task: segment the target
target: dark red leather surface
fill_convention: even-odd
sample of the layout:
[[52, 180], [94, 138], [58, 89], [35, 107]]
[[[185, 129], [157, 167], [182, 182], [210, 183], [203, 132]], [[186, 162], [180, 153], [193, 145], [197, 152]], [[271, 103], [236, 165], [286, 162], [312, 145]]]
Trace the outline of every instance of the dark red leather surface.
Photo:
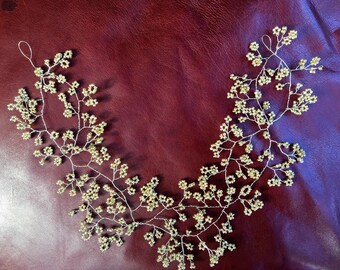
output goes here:
[[[52, 166], [40, 167], [32, 155], [32, 142], [22, 141], [19, 133], [10, 122], [6, 106], [14, 97], [19, 87], [32, 85], [35, 81], [30, 63], [19, 54], [17, 47], [18, 41], [25, 40], [31, 44], [34, 54], [33, 59], [38, 65], [57, 52], [73, 48], [77, 53], [73, 66], [69, 71], [75, 79], [82, 79], [84, 83], [94, 83], [101, 87], [102, 107], [95, 110], [101, 117], [111, 123], [111, 130], [106, 137], [114, 152], [124, 158], [132, 167], [131, 173], [140, 174], [145, 180], [157, 174], [162, 176], [162, 188], [176, 192], [178, 179], [198, 177], [200, 166], [213, 161], [209, 147], [219, 135], [219, 125], [232, 104], [225, 97], [231, 83], [228, 78], [230, 73], [244, 74], [249, 68], [245, 58], [248, 44], [277, 25], [286, 25], [299, 31], [299, 38], [292, 47], [291, 60], [320, 56], [325, 69], [305, 82], [318, 94], [318, 102], [303, 116], [286, 118], [277, 130], [280, 139], [300, 143], [307, 153], [305, 162], [294, 167], [297, 176], [295, 185], [265, 191], [265, 208], [250, 217], [240, 214], [234, 223], [235, 231], [232, 239], [238, 247], [233, 253], [227, 253], [215, 269], [285, 269], [289, 270], [340, 269], [340, 35], [340, 0], [277, 0], [165, 1], [72, 1], [0, 0], [0, 159], [0, 269], [100, 269], [163, 269], [156, 261], [156, 248], [150, 248], [144, 240], [141, 232], [129, 238], [122, 248], [113, 247], [106, 253], [100, 252], [95, 239], [83, 243], [78, 232], [78, 219], [69, 217], [67, 213], [78, 201], [56, 194], [55, 180], [63, 175], [63, 171]], [[197, 269], [208, 269], [208, 262], [201, 259]], [[50, 120], [60, 123], [63, 118]]]

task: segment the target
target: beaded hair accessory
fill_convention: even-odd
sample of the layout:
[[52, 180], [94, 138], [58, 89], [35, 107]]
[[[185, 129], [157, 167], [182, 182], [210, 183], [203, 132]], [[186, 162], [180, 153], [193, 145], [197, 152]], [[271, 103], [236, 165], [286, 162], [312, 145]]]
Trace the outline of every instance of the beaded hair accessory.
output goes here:
[[[306, 88], [295, 79], [295, 74], [304, 71], [314, 73], [323, 67], [319, 65], [320, 57], [314, 57], [309, 61], [302, 59], [293, 67], [289, 67], [279, 52], [297, 38], [297, 31], [289, 30], [285, 27], [274, 27], [271, 34], [263, 36], [260, 44], [256, 42], [251, 43], [246, 57], [254, 68], [255, 76], [246, 74], [239, 76], [232, 74], [230, 78], [233, 84], [227, 96], [235, 101], [232, 115], [226, 116], [220, 127], [221, 134], [216, 142], [210, 148], [217, 161], [216, 165], [201, 167], [201, 174], [195, 182], [180, 180], [178, 184], [181, 194], [179, 199], [164, 195], [157, 188], [160, 180], [156, 177], [142, 185], [138, 176], [129, 176], [128, 165], [116, 157], [111, 161], [110, 150], [103, 145], [104, 140], [103, 135], [106, 124], [88, 110], [100, 104], [95, 97], [98, 89], [93, 83], [84, 88], [76, 81], [69, 81], [59, 70], [69, 68], [72, 51], [57, 53], [53, 60], [44, 60], [44, 67], [36, 67], [32, 60], [32, 50], [27, 42], [21, 41], [18, 45], [20, 51], [30, 62], [38, 79], [35, 85], [36, 90], [30, 94], [23, 88], [19, 89], [19, 95], [15, 97], [14, 103], [8, 105], [8, 109], [19, 113], [10, 119], [22, 133], [23, 140], [33, 139], [37, 148], [32, 155], [38, 158], [41, 165], [50, 162], [57, 166], [68, 164], [70, 171], [64, 178], [57, 181], [58, 193], [67, 193], [71, 196], [79, 196], [80, 200], [79, 206], [70, 212], [71, 216], [80, 213], [85, 214], [79, 230], [84, 240], [89, 240], [92, 236], [97, 235], [101, 251], [105, 251], [113, 244], [121, 246], [126, 238], [137, 229], [144, 228], [144, 237], [150, 246], [158, 245], [158, 260], [165, 268], [172, 262], [177, 262], [179, 269], [195, 269], [195, 257], [205, 253], [209, 258], [211, 267], [215, 266], [226, 251], [232, 251], [237, 247], [227, 239], [233, 231], [232, 222], [236, 216], [230, 208], [237, 203], [242, 207], [245, 215], [249, 216], [264, 206], [259, 188], [266, 183], [269, 187], [289, 186], [293, 184], [294, 173], [291, 167], [296, 163], [302, 163], [305, 153], [298, 143], [280, 142], [273, 133], [273, 125], [288, 114], [300, 115], [309, 109], [309, 105], [316, 102], [317, 98], [310, 88]], [[65, 128], [61, 130], [53, 130], [45, 117], [47, 96], [59, 99], [63, 107], [62, 113], [65, 118]], [[266, 97], [270, 91], [276, 92], [276, 100], [269, 101]], [[29, 56], [22, 51], [23, 44], [29, 48]], [[109, 166], [110, 174], [106, 173]]]

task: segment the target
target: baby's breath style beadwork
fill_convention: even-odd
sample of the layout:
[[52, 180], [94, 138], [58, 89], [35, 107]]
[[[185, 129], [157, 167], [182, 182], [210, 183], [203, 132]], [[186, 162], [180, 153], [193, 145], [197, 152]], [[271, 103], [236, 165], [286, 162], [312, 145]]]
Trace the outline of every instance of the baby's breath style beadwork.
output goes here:
[[[36, 148], [33, 155], [38, 158], [41, 165], [51, 161], [56, 167], [68, 162], [71, 170], [64, 178], [57, 181], [58, 193], [67, 193], [71, 196], [79, 196], [80, 200], [79, 206], [70, 212], [71, 216], [80, 213], [84, 213], [84, 219], [80, 224], [80, 230], [83, 240], [89, 240], [94, 234], [98, 236], [100, 250], [105, 251], [113, 244], [121, 246], [126, 236], [130, 236], [137, 228], [144, 227], [145, 232], [144, 237], [150, 246], [158, 245], [158, 261], [165, 267], [176, 261], [179, 269], [195, 269], [195, 256], [201, 256], [204, 251], [209, 259], [211, 267], [215, 266], [226, 251], [232, 251], [237, 247], [227, 239], [233, 231], [232, 222], [236, 216], [230, 208], [238, 202], [247, 217], [264, 206], [258, 186], [264, 181], [269, 187], [292, 186], [294, 175], [291, 165], [303, 162], [305, 153], [298, 143], [280, 142], [273, 133], [272, 126], [284, 116], [290, 113], [300, 115], [309, 109], [309, 105], [316, 102], [317, 98], [310, 88], [306, 88], [294, 78], [295, 73], [306, 71], [313, 73], [323, 68], [319, 65], [320, 57], [315, 57], [308, 61], [302, 58], [294, 68], [290, 68], [279, 53], [282, 48], [291, 44], [297, 37], [297, 31], [289, 30], [285, 27], [274, 27], [271, 35], [263, 35], [261, 44], [251, 41], [246, 57], [254, 68], [256, 75], [230, 75], [233, 84], [227, 97], [236, 101], [231, 115], [226, 116], [220, 127], [221, 133], [218, 140], [210, 146], [214, 156], [219, 164], [201, 167], [201, 174], [196, 181], [179, 180], [178, 186], [181, 192], [180, 198], [175, 200], [171, 197], [161, 194], [157, 189], [160, 180], [155, 176], [144, 185], [139, 183], [139, 177], [128, 175], [128, 166], [117, 157], [112, 161], [109, 151], [103, 144], [103, 133], [107, 124], [88, 111], [99, 104], [95, 96], [99, 88], [93, 84], [83, 88], [78, 81], [69, 81], [63, 74], [57, 73], [58, 68], [69, 68], [72, 51], [56, 54], [53, 60], [45, 60], [45, 67], [35, 67], [32, 61], [32, 51], [30, 56], [24, 55], [31, 63], [38, 80], [34, 85], [39, 98], [32, 98], [24, 88], [19, 89], [13, 103], [8, 105], [8, 109], [20, 113], [10, 119], [22, 133], [23, 140], [33, 139]], [[48, 95], [55, 97], [61, 102], [66, 126], [69, 120], [77, 125], [63, 130], [52, 130], [46, 118], [46, 100]], [[265, 99], [267, 91], [276, 91], [279, 102]], [[104, 166], [110, 168], [110, 174], [105, 173]], [[149, 212], [149, 218], [140, 215]]]

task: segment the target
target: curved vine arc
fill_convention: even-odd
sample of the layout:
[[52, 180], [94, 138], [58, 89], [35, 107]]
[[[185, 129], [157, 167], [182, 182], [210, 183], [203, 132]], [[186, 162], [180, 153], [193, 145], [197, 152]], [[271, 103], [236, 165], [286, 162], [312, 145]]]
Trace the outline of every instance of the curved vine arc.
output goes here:
[[[308, 110], [310, 104], [316, 103], [317, 99], [310, 88], [304, 88], [302, 84], [294, 80], [294, 73], [304, 71], [312, 73], [322, 69], [319, 56], [308, 61], [303, 59], [292, 69], [278, 53], [282, 48], [291, 44], [297, 37], [297, 31], [275, 26], [270, 35], [263, 36], [260, 43], [251, 42], [246, 57], [258, 74], [254, 78], [246, 74], [239, 76], [232, 74], [229, 78], [234, 82], [227, 97], [236, 101], [232, 116], [227, 116], [220, 127], [220, 137], [210, 148], [219, 165], [201, 167], [201, 174], [194, 183], [182, 180], [178, 183], [182, 196], [178, 201], [157, 191], [159, 179], [154, 177], [144, 185], [140, 185], [138, 176], [128, 176], [128, 165], [117, 158], [112, 161], [109, 151], [103, 144], [103, 135], [106, 124], [85, 109], [97, 106], [100, 102], [94, 97], [98, 90], [94, 84], [81, 88], [77, 81], [70, 82], [62, 73], [57, 73], [58, 68], [69, 68], [72, 51], [56, 54], [53, 60], [44, 60], [45, 67], [36, 67], [32, 60], [32, 50], [27, 42], [18, 42], [19, 50], [30, 62], [34, 69], [34, 73], [39, 79], [35, 84], [39, 98], [32, 98], [24, 88], [19, 89], [19, 94], [7, 108], [18, 112], [20, 116], [12, 116], [11, 121], [15, 123], [18, 130], [23, 130], [22, 138], [27, 140], [32, 138], [37, 148], [34, 153], [42, 166], [49, 161], [58, 166], [68, 161], [72, 170], [63, 178], [57, 181], [58, 193], [68, 192], [70, 196], [80, 195], [81, 201], [78, 207], [70, 212], [71, 216], [81, 212], [86, 214], [80, 225], [80, 231], [84, 240], [90, 239], [93, 235], [97, 235], [101, 250], [105, 251], [114, 243], [118, 246], [123, 245], [123, 236], [129, 236], [139, 227], [146, 227], [151, 229], [143, 235], [151, 247], [160, 241], [157, 261], [162, 263], [163, 267], [168, 267], [170, 263], [176, 261], [179, 269], [195, 269], [195, 260], [194, 249], [206, 252], [211, 266], [215, 266], [227, 250], [232, 252], [237, 246], [227, 240], [229, 234], [233, 232], [232, 221], [236, 215], [229, 209], [236, 203], [240, 203], [244, 209], [244, 214], [249, 215], [262, 208], [261, 193], [256, 186], [268, 171], [272, 175], [266, 181], [270, 187], [293, 184], [294, 173], [290, 166], [303, 161], [305, 153], [298, 143], [279, 142], [272, 134], [271, 128], [278, 121], [289, 113], [300, 115]], [[59, 131], [51, 129], [45, 117], [46, 110], [45, 101], [48, 95], [56, 96], [63, 105], [63, 117], [76, 121], [76, 128]], [[274, 91], [284, 100], [282, 108], [264, 99], [265, 90], [275, 83]], [[253, 141], [259, 138], [265, 142], [262, 150], [255, 149]], [[213, 183], [215, 177], [222, 177], [225, 185], [223, 189]], [[86, 162], [80, 163], [75, 158], [86, 153], [89, 157]], [[137, 217], [141, 211], [149, 211], [152, 217]], [[110, 175], [106, 174], [101, 169], [106, 165], [110, 166]], [[214, 242], [210, 243], [206, 238], [210, 233], [214, 233]], [[22, 48], [23, 44], [28, 46], [30, 54], [26, 55]], [[131, 197], [138, 197], [138, 204], [131, 203]], [[98, 195], [101, 191], [105, 192], [104, 197]]]

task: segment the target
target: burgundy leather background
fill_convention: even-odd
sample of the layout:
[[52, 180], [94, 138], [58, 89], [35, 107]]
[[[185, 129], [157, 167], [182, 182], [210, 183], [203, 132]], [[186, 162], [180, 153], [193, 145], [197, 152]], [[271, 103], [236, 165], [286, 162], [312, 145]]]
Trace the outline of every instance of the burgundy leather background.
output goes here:
[[[32, 45], [36, 65], [60, 51], [71, 49], [77, 50], [74, 67], [69, 71], [75, 79], [82, 79], [85, 84], [93, 82], [101, 86], [102, 107], [97, 110], [101, 117], [111, 122], [111, 130], [107, 135], [107, 142], [112, 142], [111, 147], [131, 165], [133, 173], [142, 175], [145, 180], [154, 175], [162, 175], [162, 188], [176, 192], [177, 181], [185, 177], [195, 178], [203, 164], [213, 161], [209, 148], [219, 134], [219, 125], [231, 104], [225, 97], [230, 86], [229, 73], [246, 73], [249, 67], [245, 59], [248, 44], [277, 25], [287, 25], [298, 30], [299, 35], [291, 54], [292, 64], [296, 59], [320, 56], [325, 67], [324, 71], [308, 79], [307, 83], [314, 89], [320, 100], [302, 117], [288, 117], [280, 125], [278, 132], [279, 140], [298, 141], [307, 152], [306, 162], [293, 167], [297, 175], [295, 185], [290, 188], [271, 189], [265, 192], [265, 208], [249, 218], [240, 213], [234, 223], [236, 230], [232, 237], [238, 248], [224, 257], [215, 269], [285, 269], [289, 270], [340, 269], [340, 54], [340, 0], [291, 0], [131, 1], [74, 1], [0, 0], [0, 188], [0, 269], [97, 269], [101, 270], [110, 269], [163, 269], [156, 262], [156, 248], [150, 249], [140, 233], [130, 238], [122, 248], [112, 247], [106, 254], [98, 250], [96, 239], [83, 243], [78, 232], [78, 219], [67, 216], [67, 211], [76, 205], [77, 200], [56, 194], [55, 180], [62, 176], [63, 172], [51, 166], [41, 168], [32, 156], [32, 142], [23, 142], [9, 119], [6, 104], [12, 100], [18, 88], [31, 86], [35, 79], [30, 65], [17, 50], [17, 42], [24, 39]], [[208, 261], [200, 261], [198, 269], [208, 269]]]

